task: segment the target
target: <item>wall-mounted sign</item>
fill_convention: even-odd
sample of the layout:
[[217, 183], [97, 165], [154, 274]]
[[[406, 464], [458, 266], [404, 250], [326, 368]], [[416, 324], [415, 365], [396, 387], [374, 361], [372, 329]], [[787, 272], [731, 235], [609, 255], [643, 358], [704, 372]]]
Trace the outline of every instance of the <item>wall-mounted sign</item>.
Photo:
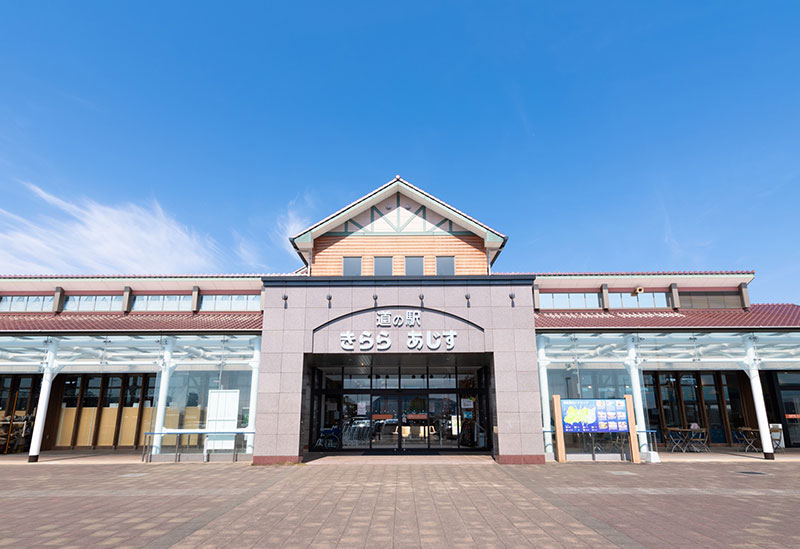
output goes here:
[[461, 401], [461, 408], [466, 410], [467, 409], [473, 409], [474, 407], [474, 403], [472, 399], [468, 398], [462, 398]]
[[565, 399], [560, 401], [564, 432], [628, 432], [629, 430], [626, 402], [624, 399]]
[[[387, 351], [393, 346], [390, 331], [380, 329], [376, 331], [366, 330], [357, 335], [351, 331], [340, 332], [340, 346], [343, 351]], [[408, 350], [416, 350], [420, 351], [424, 349], [435, 351], [443, 347], [447, 351], [452, 351], [455, 347], [458, 334], [456, 330], [446, 330], [442, 331], [430, 330], [412, 330], [405, 333], [405, 345]], [[376, 313], [376, 328], [392, 328], [396, 329], [402, 327], [417, 328], [422, 326], [421, 312], [417, 310], [409, 310], [403, 314], [390, 311], [381, 311]]]

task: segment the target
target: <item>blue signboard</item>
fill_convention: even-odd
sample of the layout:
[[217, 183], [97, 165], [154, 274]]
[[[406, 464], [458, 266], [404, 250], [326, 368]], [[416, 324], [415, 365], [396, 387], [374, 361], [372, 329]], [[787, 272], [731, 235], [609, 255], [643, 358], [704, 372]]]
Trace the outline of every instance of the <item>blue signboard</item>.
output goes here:
[[629, 432], [626, 402], [624, 399], [566, 399], [561, 401], [561, 414], [564, 432]]

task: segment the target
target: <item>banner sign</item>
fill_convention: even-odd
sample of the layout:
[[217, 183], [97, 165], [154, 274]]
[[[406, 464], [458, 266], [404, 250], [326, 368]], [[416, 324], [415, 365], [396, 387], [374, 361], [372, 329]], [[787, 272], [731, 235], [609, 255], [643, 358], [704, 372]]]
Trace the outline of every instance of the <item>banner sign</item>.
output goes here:
[[628, 432], [629, 428], [626, 404], [625, 399], [563, 399], [561, 403], [561, 414], [564, 432]]

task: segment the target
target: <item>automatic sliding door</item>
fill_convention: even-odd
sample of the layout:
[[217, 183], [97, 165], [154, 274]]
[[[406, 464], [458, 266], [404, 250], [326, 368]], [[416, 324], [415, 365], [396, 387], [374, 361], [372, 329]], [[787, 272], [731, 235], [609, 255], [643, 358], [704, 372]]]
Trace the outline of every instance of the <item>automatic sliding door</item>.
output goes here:
[[399, 402], [399, 398], [395, 396], [372, 395], [372, 449], [397, 449], [399, 444], [400, 434], [400, 426], [398, 420]]
[[433, 393], [428, 396], [429, 422], [429, 437], [431, 449], [443, 449], [452, 448], [454, 449], [458, 447], [459, 423], [459, 418], [457, 404], [457, 396], [455, 393], [449, 394], [439, 394]]
[[410, 395], [402, 397], [403, 403], [403, 410], [401, 432], [401, 444], [403, 449], [427, 449], [429, 429], [427, 399], [427, 395]]
[[342, 423], [342, 449], [369, 449], [370, 445], [371, 424], [370, 421], [370, 394], [343, 394]]

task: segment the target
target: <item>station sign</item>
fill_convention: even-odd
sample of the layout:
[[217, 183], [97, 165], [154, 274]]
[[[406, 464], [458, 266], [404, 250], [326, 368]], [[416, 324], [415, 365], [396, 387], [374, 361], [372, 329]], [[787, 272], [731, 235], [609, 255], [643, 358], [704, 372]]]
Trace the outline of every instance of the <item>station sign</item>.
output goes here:
[[458, 332], [454, 330], [422, 330], [421, 310], [394, 311], [377, 311], [376, 316], [376, 330], [366, 330], [356, 333], [350, 330], [340, 332], [339, 341], [342, 351], [389, 351], [393, 345], [392, 334], [398, 334], [398, 329], [409, 328], [406, 332], [399, 332], [400, 337], [409, 351], [421, 351], [425, 350], [434, 351], [440, 350], [451, 351], [455, 349]]

